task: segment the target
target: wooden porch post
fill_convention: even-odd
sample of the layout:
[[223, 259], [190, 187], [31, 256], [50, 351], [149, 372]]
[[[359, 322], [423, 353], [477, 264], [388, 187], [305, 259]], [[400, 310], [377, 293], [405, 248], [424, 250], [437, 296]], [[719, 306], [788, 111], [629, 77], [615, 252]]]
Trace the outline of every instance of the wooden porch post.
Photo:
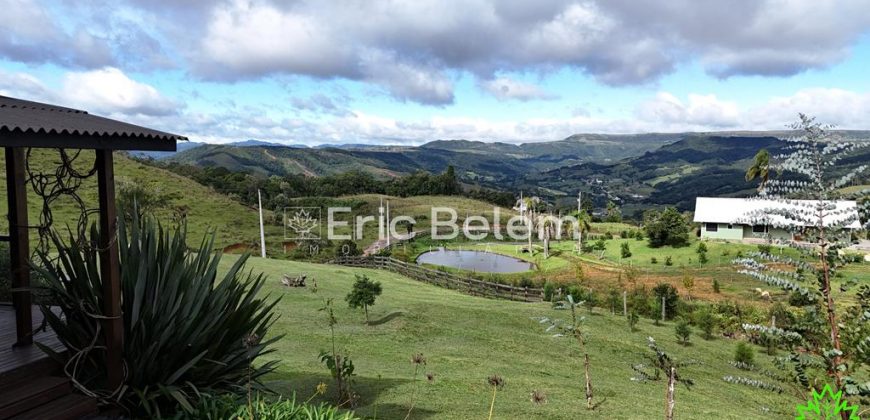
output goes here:
[[100, 268], [102, 280], [103, 298], [103, 313], [107, 318], [104, 323], [106, 351], [107, 384], [110, 389], [114, 389], [120, 386], [124, 379], [122, 356], [123, 352], [123, 328], [121, 308], [121, 294], [118, 244], [116, 239], [117, 231], [117, 224], [115, 202], [113, 159], [111, 150], [97, 149], [96, 154], [96, 163], [98, 174], [99, 206], [99, 222], [101, 235], [100, 252]]
[[[9, 215], [10, 271], [12, 289], [28, 289], [30, 285], [28, 219], [26, 193], [25, 154], [22, 148], [5, 147], [7, 178], [8, 211]], [[28, 290], [12, 291], [12, 298], [16, 316], [17, 346], [32, 344], [32, 326], [31, 292]]]

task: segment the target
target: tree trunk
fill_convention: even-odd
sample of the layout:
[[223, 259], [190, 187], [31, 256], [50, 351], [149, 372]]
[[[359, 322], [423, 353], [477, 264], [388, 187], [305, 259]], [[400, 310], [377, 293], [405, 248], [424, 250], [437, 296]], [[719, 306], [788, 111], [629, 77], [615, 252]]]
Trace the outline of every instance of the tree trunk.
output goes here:
[[624, 317], [627, 317], [628, 316], [627, 311], [627, 292], [625, 291], [623, 291], [623, 313]]
[[671, 367], [668, 375], [668, 379], [666, 408], [665, 419], [668, 420], [673, 420], [674, 416], [675, 396], [675, 368]]
[[594, 409], [593, 400], [593, 391], [590, 377], [589, 372], [589, 359], [588, 354], [584, 354], [584, 363], [585, 385], [585, 394], [587, 409]]
[[369, 322], [369, 318], [367, 309], [367, 305], [364, 305], [365, 321], [367, 325]]

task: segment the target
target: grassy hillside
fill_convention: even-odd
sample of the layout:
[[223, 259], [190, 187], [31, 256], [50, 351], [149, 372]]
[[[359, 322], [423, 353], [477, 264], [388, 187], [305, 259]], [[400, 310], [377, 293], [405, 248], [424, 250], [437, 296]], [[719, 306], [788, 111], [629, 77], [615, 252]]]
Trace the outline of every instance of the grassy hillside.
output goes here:
[[[190, 239], [198, 242], [210, 228], [217, 231], [217, 245], [222, 247], [238, 243], [255, 243], [258, 238], [258, 218], [255, 209], [248, 208], [224, 195], [218, 194], [191, 180], [161, 169], [139, 163], [126, 157], [122, 154], [115, 153], [115, 162], [116, 184], [127, 182], [143, 184], [162, 195], [172, 197], [168, 207], [157, 211], [158, 216], [166, 223], [171, 219], [172, 207], [183, 205], [189, 207], [187, 219]], [[63, 229], [66, 225], [77, 222], [78, 211], [69, 199], [61, 199], [53, 209], [55, 227]], [[59, 159], [55, 151], [41, 150], [34, 150], [32, 157], [36, 168], [45, 171], [53, 171]], [[97, 198], [96, 177], [88, 178], [79, 190], [81, 196], [89, 208], [96, 208]], [[28, 187], [28, 200], [29, 216], [32, 224], [37, 222], [42, 202]], [[0, 171], [0, 210], [0, 214], [7, 214], [5, 171]], [[93, 164], [93, 152], [84, 151], [79, 159], [83, 163], [79, 168], [83, 170], [88, 166]], [[281, 227], [270, 227], [270, 231], [280, 236]], [[5, 158], [0, 155], [0, 160], [5, 168]], [[0, 229], [5, 233], [8, 227], [4, 224]], [[35, 240], [35, 232], [30, 235]]]
[[[736, 341], [720, 337], [709, 341], [693, 337], [691, 346], [677, 345], [672, 322], [657, 327], [647, 320], [641, 320], [638, 331], [631, 333], [623, 318], [598, 311], [585, 315], [593, 383], [597, 399], [607, 399], [596, 412], [586, 411], [582, 401], [582, 364], [576, 342], [551, 337], [532, 316], [566, 317], [545, 303], [528, 304], [471, 297], [385, 272], [252, 258], [249, 267], [269, 275], [266, 291], [282, 299], [276, 309], [281, 316], [271, 333], [286, 335], [277, 342], [273, 357], [281, 362], [277, 372], [269, 378], [269, 384], [285, 395], [294, 392], [306, 399], [320, 381], [330, 385], [329, 399], [334, 391], [328, 372], [318, 360], [318, 352], [331, 346], [324, 313], [319, 311], [326, 299], [334, 299], [338, 325], [336, 331], [338, 347], [348, 351], [356, 367], [354, 390], [362, 397], [357, 413], [382, 418], [403, 418], [416, 387], [416, 407], [411, 418], [453, 419], [486, 418], [491, 392], [485, 381], [489, 375], [500, 374], [507, 384], [497, 397], [494, 418], [545, 418], [549, 419], [602, 418], [646, 419], [662, 417], [664, 382], [639, 383], [632, 381], [631, 365], [642, 361], [647, 336], [651, 336], [679, 359], [699, 362], [681, 373], [697, 382], [691, 390], [677, 389], [677, 417], [682, 418], [713, 418], [734, 419], [766, 417], [761, 408], [765, 407], [791, 413], [797, 400], [790, 396], [773, 394], [723, 382], [724, 375], [741, 373], [730, 366]], [[343, 302], [356, 274], [363, 274], [383, 283], [384, 293], [370, 310], [372, 325], [364, 325], [362, 311], [349, 309]], [[317, 291], [280, 287], [279, 278], [285, 273], [304, 273], [317, 281]], [[414, 383], [411, 355], [422, 352], [428, 362]], [[535, 406], [528, 398], [533, 389], [544, 391], [550, 402]], [[773, 369], [768, 357], [758, 354], [756, 359], [764, 368]], [[433, 372], [435, 381], [428, 383], [422, 373]], [[223, 263], [226, 268], [233, 258], [227, 257]]]

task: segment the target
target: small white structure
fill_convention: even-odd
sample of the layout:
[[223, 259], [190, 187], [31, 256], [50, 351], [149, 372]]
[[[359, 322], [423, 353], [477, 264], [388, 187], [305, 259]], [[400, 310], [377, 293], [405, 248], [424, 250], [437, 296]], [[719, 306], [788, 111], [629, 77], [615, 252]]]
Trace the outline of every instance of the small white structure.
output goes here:
[[[761, 239], [786, 240], [799, 240], [793, 232], [803, 227], [815, 225], [813, 223], [805, 223], [777, 214], [785, 211], [808, 220], [814, 220], [812, 214], [807, 214], [820, 203], [813, 200], [789, 200], [785, 202], [767, 199], [697, 197], [693, 221], [701, 224], [701, 238], [729, 240]], [[858, 216], [858, 207], [856, 201], [835, 201], [835, 209], [825, 211], [829, 214], [824, 221], [825, 225], [840, 224], [847, 222], [845, 227], [849, 229], [860, 229], [861, 225]]]

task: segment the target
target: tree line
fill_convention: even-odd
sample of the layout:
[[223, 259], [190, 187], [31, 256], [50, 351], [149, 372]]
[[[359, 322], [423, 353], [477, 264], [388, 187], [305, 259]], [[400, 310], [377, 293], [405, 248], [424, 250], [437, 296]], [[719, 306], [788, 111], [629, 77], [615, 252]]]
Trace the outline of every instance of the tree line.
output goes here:
[[167, 163], [163, 167], [175, 173], [192, 179], [219, 192], [230, 196], [248, 205], [256, 205], [258, 201], [258, 189], [262, 193], [264, 207], [272, 209], [287, 206], [291, 199], [302, 197], [332, 197], [361, 194], [383, 194], [402, 197], [426, 195], [446, 195], [463, 196], [488, 202], [509, 208], [514, 202], [513, 194], [460, 183], [453, 167], [449, 165], [443, 173], [437, 174], [421, 171], [406, 175], [387, 179], [380, 179], [368, 172], [355, 170], [339, 174], [316, 177], [299, 174], [284, 176], [265, 176], [243, 172], [232, 171], [220, 166], [201, 167], [187, 164]]

